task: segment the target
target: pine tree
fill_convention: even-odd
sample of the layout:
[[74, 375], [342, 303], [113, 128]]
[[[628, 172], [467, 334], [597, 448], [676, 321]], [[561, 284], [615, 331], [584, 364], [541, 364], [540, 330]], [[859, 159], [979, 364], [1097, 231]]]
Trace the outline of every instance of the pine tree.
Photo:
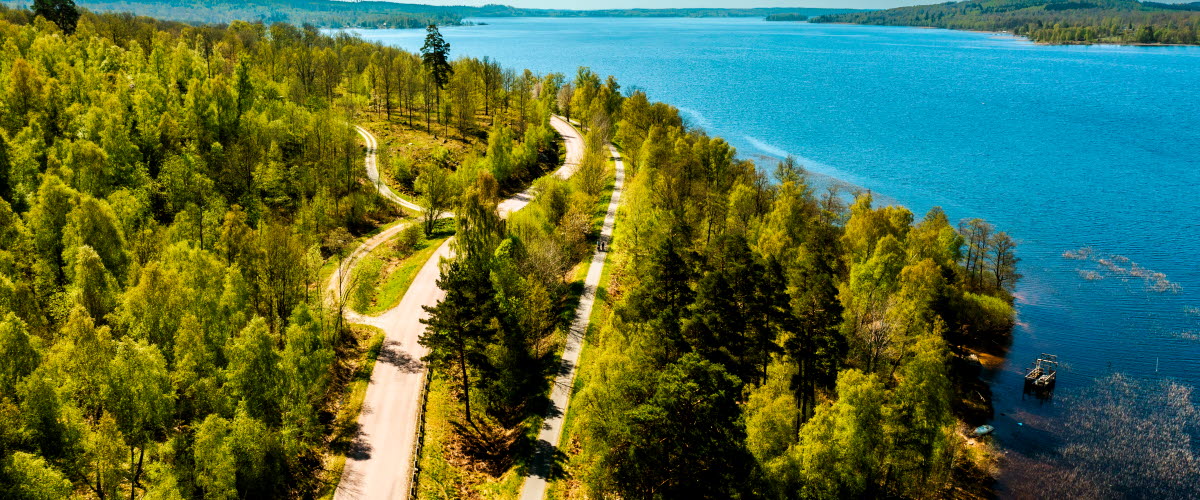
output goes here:
[[439, 114], [439, 122], [441, 118], [441, 92], [445, 87], [454, 71], [449, 61], [450, 44], [444, 40], [436, 25], [431, 24], [427, 28], [427, 34], [424, 44], [421, 49], [422, 61], [433, 80], [436, 91], [437, 107]]
[[67, 35], [74, 33], [80, 15], [75, 3], [73, 0], [34, 0], [32, 7], [35, 14], [41, 16], [54, 23]]

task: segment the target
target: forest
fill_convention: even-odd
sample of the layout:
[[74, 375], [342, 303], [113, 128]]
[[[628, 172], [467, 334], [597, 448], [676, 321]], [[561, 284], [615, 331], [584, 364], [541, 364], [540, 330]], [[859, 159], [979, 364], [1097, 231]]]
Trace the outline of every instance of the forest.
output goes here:
[[420, 154], [394, 154], [383, 164], [391, 173], [415, 173], [413, 197], [456, 201], [460, 178], [486, 177], [505, 190], [558, 163], [554, 136], [545, 124], [550, 112], [541, 76], [501, 69], [496, 63], [465, 58], [428, 65], [419, 55], [286, 24], [188, 25], [126, 15], [81, 12], [39, 0], [37, 17], [29, 10], [0, 8], [0, 415], [0, 498], [140, 498], [286, 498], [328, 492], [337, 481], [330, 457], [338, 453], [341, 411], [371, 334], [341, 320], [349, 297], [325, 298], [324, 278], [359, 238], [405, 215], [379, 197], [363, 173], [363, 151], [352, 123], [387, 119], [421, 137], [432, 149]]
[[429, 24], [458, 25], [462, 23], [462, 16], [447, 9], [421, 5], [401, 4], [385, 1], [287, 0], [200, 1], [196, 0], [79, 0], [78, 5], [97, 12], [130, 13], [166, 20], [194, 23], [229, 23], [236, 20], [267, 23], [310, 24], [324, 28], [358, 27], [375, 28], [423, 28]]
[[811, 22], [866, 24], [900, 26], [924, 26], [976, 31], [1003, 31], [1026, 37], [1036, 42], [1058, 44], [1085, 43], [1140, 44], [1179, 44], [1192, 45], [1200, 43], [1200, 3], [1171, 4], [1125, 0], [969, 0], [931, 5], [907, 7], [876, 11], [839, 14], [815, 17]]
[[235, 20], [290, 23], [297, 25], [308, 23], [324, 28], [356, 27], [373, 28], [423, 28], [430, 24], [445, 26], [471, 24], [464, 18], [527, 17], [760, 17], [781, 13], [789, 13], [813, 16], [855, 12], [855, 9], [798, 8], [684, 8], [575, 10], [522, 8], [497, 4], [477, 6], [455, 5], [429, 5], [380, 1], [296, 0], [250, 0], [241, 2], [181, 0], [80, 0], [79, 5], [98, 12], [132, 13], [161, 19], [195, 23], [227, 23]]
[[[504, 69], [492, 60], [448, 57], [449, 47], [433, 27], [422, 55], [278, 22], [195, 26], [128, 15], [75, 12], [58, 1], [39, 0], [31, 10], [0, 8], [0, 443], [0, 498], [289, 498], [327, 495], [338, 480], [335, 455], [345, 453], [343, 409], [371, 334], [342, 320], [350, 298], [324, 295], [326, 276], [359, 239], [402, 217], [434, 236], [440, 225], [422, 214], [453, 211], [457, 256], [441, 266], [445, 299], [432, 309], [424, 337], [435, 380], [446, 388], [456, 469], [472, 471], [447, 491], [461, 497], [483, 497], [480, 481], [527, 470], [540, 455], [530, 439], [549, 410], [545, 398], [577, 290], [574, 269], [595, 241], [595, 212], [609, 184], [607, 142], [622, 148], [629, 175], [598, 319], [588, 336], [564, 451], [555, 463], [563, 494], [635, 498], [732, 497], [939, 496], [976, 472], [979, 450], [968, 447], [956, 413], [956, 362], [971, 345], [1001, 342], [1011, 327], [1017, 262], [1014, 239], [978, 218], [953, 223], [937, 208], [918, 220], [904, 207], [874, 207], [870, 193], [814, 192], [801, 167], [786, 159], [766, 173], [721, 140], [686, 125], [676, 109], [582, 67], [573, 78]], [[383, 200], [366, 178], [355, 123], [400, 132], [380, 150], [380, 167], [396, 189], [430, 210], [408, 214]], [[552, 112], [576, 120], [587, 130], [585, 155], [572, 181], [540, 178], [560, 161], [557, 141], [547, 122]], [[530, 207], [503, 220], [496, 201], [534, 181], [539, 189]]]

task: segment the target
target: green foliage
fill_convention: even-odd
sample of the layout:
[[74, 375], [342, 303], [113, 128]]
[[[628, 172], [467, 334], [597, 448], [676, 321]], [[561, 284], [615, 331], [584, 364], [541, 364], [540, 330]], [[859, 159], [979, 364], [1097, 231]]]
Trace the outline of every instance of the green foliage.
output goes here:
[[21, 381], [39, 365], [41, 355], [38, 351], [36, 340], [30, 336], [25, 323], [12, 313], [7, 313], [0, 321], [0, 394], [8, 395], [13, 394]]
[[64, 33], [69, 34], [74, 32], [80, 15], [74, 1], [72, 0], [33, 0], [32, 9], [36, 15], [43, 17], [57, 25]]
[[594, 403], [613, 410], [620, 407], [624, 417], [608, 421], [602, 419], [590, 420], [584, 431], [595, 448], [593, 485], [629, 498], [727, 498], [744, 488], [749, 473], [751, 458], [744, 445], [745, 433], [739, 419], [740, 380], [725, 371], [721, 365], [706, 360], [696, 354], [689, 354], [668, 365], [657, 376], [651, 375], [644, 386], [620, 385], [631, 392], [609, 392], [621, 400], [604, 398]]
[[412, 224], [404, 228], [400, 233], [394, 245], [394, 248], [399, 257], [406, 257], [413, 253], [418, 247], [424, 237], [422, 227], [415, 224]]
[[[770, 498], [937, 497], [945, 494], [958, 451], [945, 337], [979, 332], [966, 301], [987, 304], [996, 318], [1012, 319], [1011, 284], [1018, 278], [1013, 239], [996, 235], [983, 220], [955, 229], [938, 208], [918, 223], [904, 207], [873, 207], [870, 194], [859, 196], [848, 210], [834, 194], [817, 199], [795, 159], [780, 161], [775, 170], [776, 185], [750, 163], [739, 161], [727, 143], [680, 127], [677, 112], [634, 93], [611, 105], [607, 83], [583, 68], [572, 83], [571, 111], [589, 118], [593, 133], [601, 137], [611, 122], [631, 164], [614, 242], [616, 266], [604, 291], [614, 304], [589, 342], [572, 420], [578, 447], [568, 466], [591, 496], [652, 497], [756, 496]], [[709, 464], [677, 465], [667, 443], [691, 443], [671, 425], [693, 414], [674, 405], [706, 400], [663, 388], [661, 377], [685, 361], [701, 361], [732, 376], [739, 417], [719, 427], [737, 436], [710, 430], [709, 442], [691, 447], [721, 446], [735, 469], [743, 458], [753, 464], [747, 469], [711, 471], [706, 488], [719, 484], [729, 490], [689, 489], [686, 482]], [[518, 232], [531, 222], [517, 216], [512, 224]], [[657, 420], [660, 410], [674, 421]]]
[[230, 360], [226, 375], [228, 392], [233, 401], [244, 403], [244, 410], [256, 418], [278, 420], [280, 410], [278, 393], [281, 389], [282, 377], [281, 368], [278, 361], [279, 355], [274, 346], [276, 342], [263, 319], [256, 318], [230, 340], [226, 348], [226, 357]]
[[253, 0], [240, 2], [218, 1], [195, 3], [163, 2], [154, 0], [80, 0], [80, 4], [96, 12], [132, 12], [138, 15], [197, 24], [222, 24], [239, 20], [272, 23], [282, 22], [297, 25], [308, 23], [327, 28], [360, 27], [381, 28], [422, 28], [430, 24], [447, 25], [461, 25], [464, 15], [453, 8], [439, 8], [423, 5], [399, 4], [383, 1], [356, 2], [352, 5], [344, 5], [333, 0]]
[[955, 29], [994, 31], [1007, 31], [1045, 43], [1082, 43], [1195, 44], [1200, 42], [1200, 14], [1195, 3], [1180, 5], [1129, 0], [972, 0], [874, 11], [825, 15], [814, 18], [811, 22], [837, 22], [865, 24], [916, 26], [931, 26]]
[[422, 63], [431, 76], [434, 84], [438, 91], [438, 107], [440, 113], [440, 91], [445, 88], [454, 72], [449, 60], [449, 54], [450, 44], [444, 40], [436, 25], [430, 24], [427, 28], [427, 35], [421, 49]]
[[462, 387], [466, 421], [472, 423], [470, 391], [473, 373], [488, 372], [490, 363], [485, 354], [486, 347], [495, 337], [499, 328], [497, 306], [489, 277], [485, 268], [473, 266], [464, 260], [453, 260], [446, 265], [437, 286], [446, 291], [446, 297], [433, 308], [428, 308], [429, 318], [421, 320], [428, 327], [419, 341], [430, 350], [423, 360], [453, 376]]
[[4, 477], [4, 485], [0, 485], [0, 495], [15, 500], [55, 500], [69, 497], [72, 490], [70, 481], [62, 473], [51, 466], [44, 458], [25, 452], [16, 452], [5, 460], [0, 471], [0, 476]]
[[765, 21], [784, 21], [799, 22], [806, 21], [810, 18], [808, 15], [797, 13], [779, 13], [775, 14], [766, 15]]
[[[99, 497], [194, 498], [277, 498], [304, 495], [322, 478], [323, 449], [334, 426], [323, 416], [334, 411], [345, 383], [343, 355], [354, 351], [353, 339], [325, 301], [318, 271], [355, 239], [399, 214], [364, 179], [360, 141], [351, 124], [374, 108], [408, 121], [412, 137], [428, 137], [411, 118], [446, 106], [470, 142], [480, 108], [500, 130], [490, 158], [462, 158], [480, 152], [471, 144], [443, 144], [444, 150], [428, 158], [398, 146], [381, 166], [407, 165], [423, 173], [414, 183], [429, 211], [427, 230], [460, 201], [458, 185], [480, 186], [463, 212], [471, 225], [462, 235], [478, 259], [474, 283], [490, 291], [490, 257], [504, 230], [494, 211], [498, 185], [481, 166], [491, 162], [509, 173], [507, 189], [516, 187], [558, 162], [556, 138], [548, 123], [552, 99], [534, 91], [541, 84], [556, 94], [559, 77], [542, 78], [530, 72], [509, 81], [496, 63], [467, 59], [450, 62], [443, 39], [438, 61], [446, 92], [431, 83], [419, 55], [304, 26], [234, 21], [221, 25], [192, 26], [124, 15], [81, 12], [73, 36], [24, 10], [0, 7], [0, 95], [0, 341], [0, 486], [7, 488], [12, 477], [41, 477], [51, 495], [65, 476], [70, 494]], [[542, 379], [544, 360], [562, 303], [562, 275], [543, 274], [521, 252], [511, 265], [510, 311], [491, 313], [491, 321], [523, 326], [506, 332], [507, 351], [481, 342], [476, 380], [496, 380], [493, 365], [521, 374], [522, 389], [506, 395], [507, 381], [481, 391], [489, 420], [505, 412], [520, 422]], [[367, 15], [350, 5], [303, 1], [275, 13], [290, 18], [314, 8], [338, 8], [313, 17], [321, 24], [456, 21], [458, 16], [430, 11], [407, 17], [388, 3], [387, 14]], [[214, 16], [266, 11], [266, 2], [206, 5], [192, 15]], [[585, 212], [561, 234], [572, 258], [584, 243]], [[132, 2], [121, 6], [170, 16], [184, 11], [176, 4]], [[404, 232], [402, 245], [419, 245], [420, 227]], [[36, 458], [13, 465], [9, 459], [19, 452]], [[0, 497], [24, 495], [5, 488]], [[540, 237], [561, 238], [551, 229]]]

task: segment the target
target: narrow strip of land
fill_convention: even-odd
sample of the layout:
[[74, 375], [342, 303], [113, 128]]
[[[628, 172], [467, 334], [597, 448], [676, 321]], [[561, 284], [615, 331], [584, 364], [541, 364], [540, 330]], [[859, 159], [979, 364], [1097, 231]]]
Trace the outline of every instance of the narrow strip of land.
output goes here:
[[[342, 476], [334, 495], [335, 499], [366, 499], [407, 498], [410, 491], [420, 417], [420, 402], [425, 382], [425, 365], [419, 361], [428, 351], [418, 343], [425, 326], [420, 321], [428, 316], [423, 306], [435, 306], [446, 294], [436, 286], [441, 259], [452, 256], [450, 239], [442, 245], [419, 271], [398, 306], [378, 316], [370, 317], [347, 313], [348, 319], [378, 327], [385, 332], [385, 342], [378, 356], [366, 393], [354, 447], [348, 455]], [[577, 168], [583, 152], [583, 141], [578, 131], [564, 119], [554, 116], [550, 123], [564, 139], [567, 161], [554, 173], [561, 178], [569, 178]], [[375, 138], [368, 130], [358, 127], [367, 144], [367, 172], [384, 197], [406, 207], [422, 208], [402, 199], [381, 182], [375, 164]], [[347, 276], [356, 261], [350, 258], [367, 254], [362, 249], [370, 244], [377, 245], [399, 230], [397, 226], [371, 238], [347, 258], [334, 278]], [[498, 208], [502, 217], [523, 208], [535, 195], [531, 188], [502, 202]]]
[[[609, 249], [608, 244], [612, 237], [624, 179], [624, 165], [616, 149], [609, 145], [615, 163], [614, 186], [602, 227], [598, 245], [593, 254], [585, 280], [583, 292], [567, 337], [561, 362], [563, 370], [553, 383], [551, 394], [551, 400], [556, 410], [545, 422], [539, 434], [539, 449], [554, 449], [559, 445], [584, 336], [588, 328], [597, 289], [600, 283]], [[535, 474], [526, 478], [521, 491], [520, 500], [541, 500], [545, 496], [548, 478]]]

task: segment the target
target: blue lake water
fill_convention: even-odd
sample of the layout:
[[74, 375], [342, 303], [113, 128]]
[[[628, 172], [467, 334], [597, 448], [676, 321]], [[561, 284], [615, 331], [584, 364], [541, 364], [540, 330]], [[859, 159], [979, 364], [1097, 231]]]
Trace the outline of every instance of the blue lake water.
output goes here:
[[[932, 206], [943, 206], [951, 218], [982, 217], [1018, 238], [1023, 278], [1018, 289], [1019, 322], [1005, 366], [984, 375], [992, 382], [998, 436], [1012, 456], [1036, 456], [1055, 445], [1055, 420], [1065, 418], [1062, 401], [1114, 371], [1149, 382], [1165, 378], [1200, 386], [1200, 192], [1200, 47], [1039, 46], [1010, 36], [940, 30], [764, 22], [756, 19], [517, 19], [486, 19], [490, 25], [442, 29], [454, 55], [489, 56], [510, 67], [572, 75], [580, 64], [646, 91], [650, 97], [680, 107], [692, 123], [729, 140], [744, 157], [795, 155], [811, 171], [850, 182], [910, 207], [919, 216]], [[1046, 402], [1023, 396], [1021, 370], [1042, 352], [1057, 354], [1064, 363], [1054, 400]], [[362, 37], [416, 51], [423, 42], [424, 31], [361, 31]], [[1002, 493], [1024, 495], [1021, 471], [1011, 468], [1001, 478]]]

